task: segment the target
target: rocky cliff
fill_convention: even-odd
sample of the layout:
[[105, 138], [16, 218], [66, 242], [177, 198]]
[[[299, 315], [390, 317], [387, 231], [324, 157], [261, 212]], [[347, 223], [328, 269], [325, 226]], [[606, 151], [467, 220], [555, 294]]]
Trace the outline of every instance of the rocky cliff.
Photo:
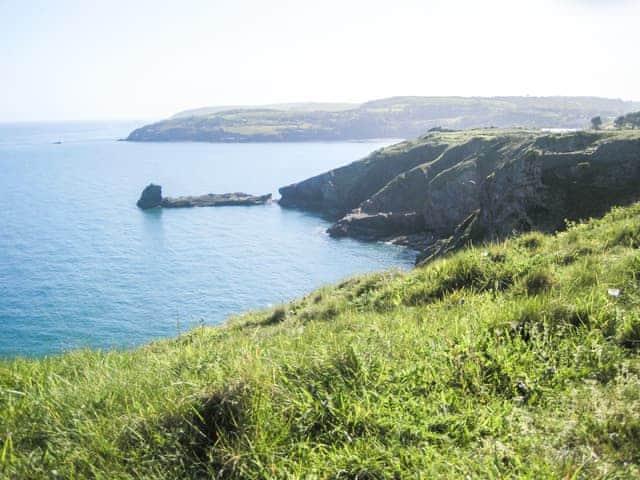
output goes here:
[[333, 237], [348, 236], [369, 240], [390, 240], [421, 249], [420, 259], [447, 252], [469, 242], [496, 239], [529, 230], [552, 231], [563, 228], [566, 221], [601, 215], [614, 205], [626, 204], [640, 199], [640, 132], [633, 131], [549, 133], [531, 130], [485, 129], [453, 132], [432, 131], [414, 141], [401, 143], [375, 152], [365, 159], [281, 189], [281, 205], [315, 210], [331, 216], [337, 221], [328, 231]]

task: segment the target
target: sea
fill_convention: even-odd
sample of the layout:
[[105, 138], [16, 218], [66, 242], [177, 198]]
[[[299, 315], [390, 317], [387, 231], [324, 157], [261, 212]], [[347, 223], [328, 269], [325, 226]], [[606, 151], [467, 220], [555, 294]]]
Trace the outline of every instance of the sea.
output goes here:
[[386, 269], [408, 269], [413, 263], [415, 252], [391, 245], [330, 238], [325, 232], [330, 223], [319, 215], [280, 207], [277, 203], [261, 206], [139, 210], [135, 204], [143, 188], [151, 182], [162, 185], [165, 196], [234, 192], [277, 195], [278, 188], [361, 158], [393, 141], [310, 143], [267, 143], [233, 144], [195, 143], [138, 143], [118, 141], [143, 122], [107, 122], [0, 123], [0, 358], [48, 356], [79, 348], [128, 349], [157, 339], [175, 336], [198, 325], [215, 325], [249, 310], [269, 308], [355, 274]]

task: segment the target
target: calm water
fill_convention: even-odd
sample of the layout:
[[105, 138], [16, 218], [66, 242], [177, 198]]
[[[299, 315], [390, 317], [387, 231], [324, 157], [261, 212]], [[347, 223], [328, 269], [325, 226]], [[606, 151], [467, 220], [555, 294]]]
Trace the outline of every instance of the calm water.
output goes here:
[[278, 187], [354, 160], [384, 145], [380, 143], [232, 144], [140, 144], [114, 141], [139, 124], [84, 123], [80, 124], [0, 125], [0, 356], [50, 354], [81, 346], [108, 348], [133, 346], [153, 339], [173, 335], [200, 322], [215, 325], [231, 315], [294, 298], [322, 284], [330, 283], [355, 273], [412, 265], [412, 253], [393, 246], [331, 239], [323, 232], [328, 224], [317, 216], [272, 206], [140, 211], [134, 206], [142, 188], [151, 181], [162, 184], [165, 196], [214, 192], [243, 191], [258, 194], [277, 191]]

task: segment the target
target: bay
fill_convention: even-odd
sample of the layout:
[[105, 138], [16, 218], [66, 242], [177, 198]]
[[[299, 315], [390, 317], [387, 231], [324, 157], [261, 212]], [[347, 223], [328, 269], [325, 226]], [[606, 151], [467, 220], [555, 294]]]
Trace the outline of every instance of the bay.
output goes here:
[[81, 122], [71, 123], [0, 124], [0, 356], [42, 356], [80, 347], [125, 348], [179, 333], [198, 324], [214, 325], [250, 309], [264, 308], [298, 297], [321, 285], [332, 283], [354, 274], [391, 268], [409, 268], [415, 255], [405, 249], [384, 244], [332, 239], [324, 232], [330, 223], [315, 214], [281, 208], [276, 204], [253, 207], [226, 207], [141, 211], [134, 205], [143, 187], [150, 182], [162, 184], [164, 194], [172, 196], [243, 191], [254, 194], [277, 193], [277, 188], [350, 162], [392, 142], [212, 144], [202, 143], [136, 143], [116, 141], [140, 123], [128, 122]]

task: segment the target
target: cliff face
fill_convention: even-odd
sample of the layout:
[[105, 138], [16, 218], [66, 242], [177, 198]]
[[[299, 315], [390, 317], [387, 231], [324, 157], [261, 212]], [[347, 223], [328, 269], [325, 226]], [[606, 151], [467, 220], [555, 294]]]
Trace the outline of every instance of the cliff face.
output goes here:
[[315, 209], [338, 219], [328, 232], [334, 236], [350, 236], [370, 240], [390, 240], [417, 246], [423, 251], [421, 258], [443, 253], [469, 242], [503, 238], [512, 234], [531, 230], [552, 231], [563, 228], [565, 221], [601, 215], [613, 205], [626, 204], [640, 199], [640, 132], [581, 132], [550, 134], [537, 131], [488, 129], [459, 132], [431, 132], [412, 142], [406, 142], [375, 152], [365, 159], [296, 184], [281, 188], [281, 205]]
[[282, 196], [280, 202], [281, 206], [302, 208], [321, 212], [337, 218], [344, 215], [374, 195], [395, 178], [421, 164], [425, 158], [435, 158], [446, 149], [446, 144], [428, 144], [417, 146], [409, 151], [405, 151], [406, 142], [375, 152], [365, 159], [317, 176], [300, 183], [284, 187], [279, 190]]

